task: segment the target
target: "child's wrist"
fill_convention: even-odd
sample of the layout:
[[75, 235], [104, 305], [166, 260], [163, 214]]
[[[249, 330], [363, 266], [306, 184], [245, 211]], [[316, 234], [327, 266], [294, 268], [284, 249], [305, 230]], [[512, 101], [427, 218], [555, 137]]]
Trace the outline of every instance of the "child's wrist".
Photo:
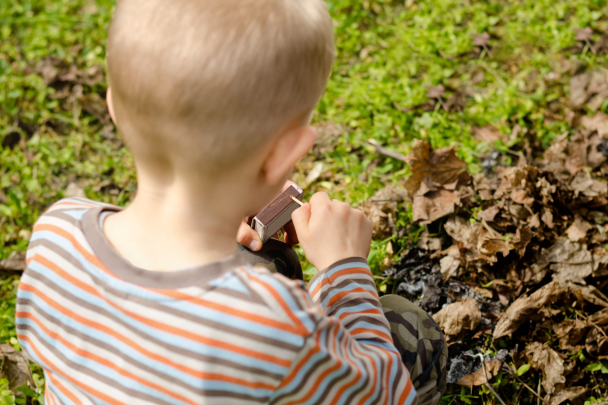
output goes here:
[[318, 271], [323, 271], [334, 267], [337, 265], [353, 262], [359, 262], [363, 261], [367, 264], [367, 259], [363, 255], [357, 254], [347, 254], [343, 255], [338, 255], [318, 262], [318, 265], [312, 263]]

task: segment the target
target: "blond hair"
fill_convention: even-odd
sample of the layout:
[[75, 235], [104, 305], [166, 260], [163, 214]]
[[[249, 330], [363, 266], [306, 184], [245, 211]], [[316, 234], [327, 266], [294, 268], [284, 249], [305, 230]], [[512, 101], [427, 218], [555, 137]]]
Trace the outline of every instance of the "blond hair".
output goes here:
[[300, 119], [304, 124], [323, 93], [334, 56], [331, 20], [322, 0], [119, 0], [109, 31], [108, 44], [108, 71], [118, 123], [125, 142], [137, 159], [139, 155], [155, 159], [167, 159], [167, 153], [186, 159], [197, 159], [211, 168], [221, 167], [252, 152], [283, 128]]

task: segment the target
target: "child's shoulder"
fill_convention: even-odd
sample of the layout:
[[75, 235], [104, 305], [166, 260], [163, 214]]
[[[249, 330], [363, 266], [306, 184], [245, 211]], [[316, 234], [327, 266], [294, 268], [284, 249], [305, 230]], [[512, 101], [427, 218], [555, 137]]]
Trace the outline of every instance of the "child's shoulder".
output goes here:
[[34, 248], [47, 239], [68, 238], [75, 237], [82, 240], [82, 224], [84, 216], [92, 210], [102, 208], [119, 209], [118, 207], [84, 198], [64, 198], [51, 205], [38, 219], [34, 225], [28, 249], [28, 254]]
[[43, 215], [43, 216], [48, 214], [52, 212], [62, 211], [83, 210], [88, 210], [103, 207], [113, 208], [120, 209], [117, 207], [112, 205], [92, 200], [85, 198], [75, 198], [65, 198], [58, 201], [52, 204]]
[[236, 274], [245, 281], [249, 290], [272, 312], [276, 320], [285, 322], [294, 326], [299, 334], [307, 335], [313, 330], [319, 316], [318, 309], [311, 300], [303, 280], [292, 280], [278, 273], [274, 273], [263, 267], [257, 266], [245, 265], [240, 267]]
[[75, 224], [81, 221], [84, 215], [92, 209], [103, 208], [107, 208], [117, 210], [121, 209], [112, 205], [84, 198], [64, 198], [52, 204], [38, 219], [34, 227], [34, 233], [41, 224], [60, 221], [63, 223]]

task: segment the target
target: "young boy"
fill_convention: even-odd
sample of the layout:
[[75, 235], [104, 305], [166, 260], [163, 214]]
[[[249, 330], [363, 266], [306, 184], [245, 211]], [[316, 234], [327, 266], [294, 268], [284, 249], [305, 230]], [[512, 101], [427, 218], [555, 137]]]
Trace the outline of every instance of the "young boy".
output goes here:
[[307, 122], [325, 87], [334, 55], [331, 20], [321, 0], [119, 0], [108, 36], [109, 110], [135, 160], [138, 176], [138, 193], [126, 209], [82, 199], [64, 199], [53, 205], [36, 223], [27, 254], [28, 267], [18, 289], [17, 330], [24, 352], [45, 370], [47, 404], [402, 404], [419, 403], [437, 403], [445, 386], [446, 344], [433, 320], [398, 296], [383, 297], [384, 315], [366, 259], [370, 249], [371, 225], [360, 212], [319, 192], [292, 215], [294, 227], [287, 239], [299, 241], [309, 261], [321, 271], [310, 282], [307, 293], [303, 283], [246, 263], [238, 252], [234, 237], [258, 251], [261, 245], [252, 232], [242, 227], [242, 218], [255, 214], [281, 190], [294, 164], [312, 147], [316, 135]]

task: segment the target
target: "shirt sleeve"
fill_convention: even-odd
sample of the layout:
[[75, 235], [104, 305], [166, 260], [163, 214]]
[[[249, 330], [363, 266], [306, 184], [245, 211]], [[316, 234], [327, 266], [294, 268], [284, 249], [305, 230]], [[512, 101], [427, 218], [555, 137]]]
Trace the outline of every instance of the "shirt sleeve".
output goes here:
[[307, 312], [316, 314], [315, 328], [305, 340], [304, 344], [280, 385], [270, 399], [269, 404], [404, 404], [408, 405], [416, 403], [416, 393], [409, 376], [393, 343], [388, 322], [382, 311], [371, 272], [364, 258], [349, 258], [341, 261], [318, 273], [309, 284], [309, 304], [321, 310]]

